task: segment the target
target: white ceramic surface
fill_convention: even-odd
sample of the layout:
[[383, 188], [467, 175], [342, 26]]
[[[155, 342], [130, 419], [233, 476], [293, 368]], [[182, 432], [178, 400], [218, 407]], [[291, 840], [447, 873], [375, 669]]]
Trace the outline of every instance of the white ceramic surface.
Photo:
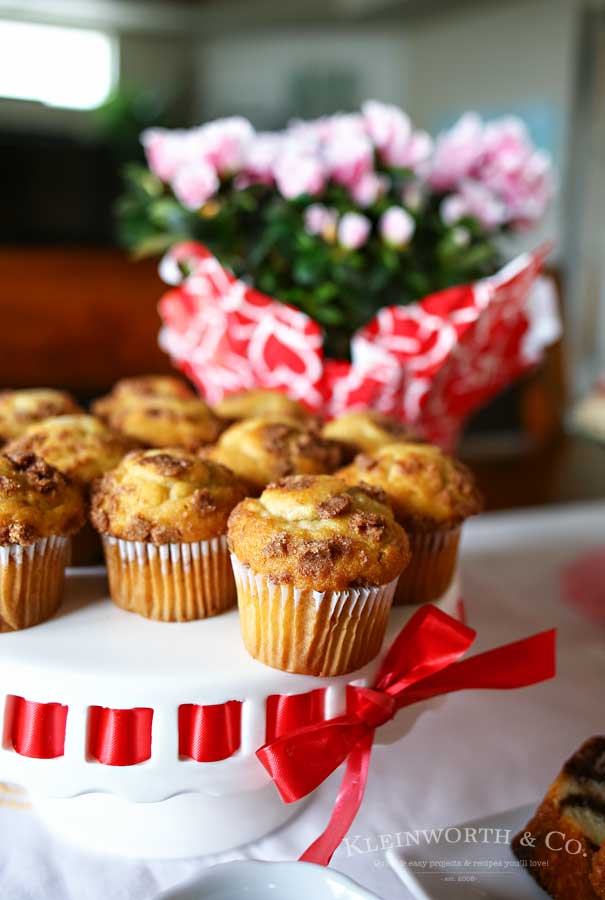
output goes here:
[[291, 862], [277, 863], [254, 861], [239, 861], [214, 866], [206, 871], [202, 877], [184, 886], [161, 894], [156, 900], [240, 900], [323, 900], [380, 900], [375, 896], [345, 876], [331, 869], [306, 863]]
[[[389, 864], [415, 900], [545, 900], [546, 895], [524, 868], [520, 867], [508, 843], [495, 841], [495, 831], [507, 831], [511, 838], [524, 828], [539, 804], [535, 803], [441, 830], [440, 840], [421, 840], [418, 846], [390, 849], [386, 855]], [[466, 828], [476, 829], [479, 836], [487, 838], [484, 843], [467, 840]], [[458, 841], [458, 831], [462, 832], [463, 841]], [[478, 830], [491, 829], [489, 833]], [[449, 841], [445, 836], [449, 830]]]

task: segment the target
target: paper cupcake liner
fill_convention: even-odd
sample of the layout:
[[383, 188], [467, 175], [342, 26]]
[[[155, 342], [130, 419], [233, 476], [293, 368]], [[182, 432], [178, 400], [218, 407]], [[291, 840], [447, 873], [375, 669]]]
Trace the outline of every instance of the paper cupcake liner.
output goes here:
[[415, 605], [434, 601], [444, 594], [451, 583], [456, 569], [461, 528], [455, 528], [427, 533], [418, 533], [408, 532], [411, 552], [411, 560], [400, 576], [396, 589], [393, 605]]
[[225, 534], [205, 541], [156, 545], [148, 542], [128, 541], [104, 535], [103, 540], [111, 598], [121, 608], [160, 621], [188, 621], [205, 618], [221, 613], [235, 604], [235, 589]]
[[29, 545], [12, 544], [0, 546], [0, 632], [19, 630], [35, 625], [49, 618], [57, 609], [62, 599], [65, 567], [69, 562], [70, 539], [62, 536], [49, 536]]
[[378, 654], [383, 642], [397, 579], [383, 586], [320, 592], [276, 583], [261, 574], [255, 573], [232, 554], [231, 559], [236, 583], [243, 641], [249, 653], [265, 664], [284, 671], [325, 677], [345, 674], [362, 667]]

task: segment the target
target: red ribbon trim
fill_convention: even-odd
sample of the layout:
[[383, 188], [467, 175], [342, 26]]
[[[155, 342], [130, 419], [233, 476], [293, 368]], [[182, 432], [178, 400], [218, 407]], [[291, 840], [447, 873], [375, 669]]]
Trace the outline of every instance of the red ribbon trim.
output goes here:
[[179, 756], [190, 758], [197, 762], [214, 762], [230, 757], [239, 749], [241, 740], [241, 714], [242, 702], [234, 700], [220, 704], [208, 705], [183, 704], [179, 708], [178, 715], [179, 737]]
[[301, 856], [301, 860], [327, 865], [352, 823], [363, 799], [375, 730], [394, 717], [398, 710], [433, 697], [468, 689], [516, 689], [552, 678], [555, 673], [555, 630], [549, 631], [461, 660], [474, 641], [476, 632], [432, 605], [426, 605], [415, 614], [401, 631], [385, 657], [373, 688], [351, 688], [349, 696], [353, 699], [346, 714], [327, 721], [295, 729], [265, 745], [257, 751], [257, 756], [271, 777], [285, 802], [293, 802], [309, 794], [347, 759], [347, 766], [331, 818], [324, 832]]
[[114, 709], [91, 705], [89, 709], [88, 732], [88, 752], [90, 757], [105, 765], [116, 766], [125, 766], [134, 765], [145, 761], [151, 757], [153, 709], [149, 708]]
[[16, 752], [23, 756], [42, 759], [56, 758], [64, 755], [64, 747], [68, 707], [56, 702], [44, 703], [28, 701], [21, 697], [12, 695], [7, 698], [7, 719], [10, 742]]

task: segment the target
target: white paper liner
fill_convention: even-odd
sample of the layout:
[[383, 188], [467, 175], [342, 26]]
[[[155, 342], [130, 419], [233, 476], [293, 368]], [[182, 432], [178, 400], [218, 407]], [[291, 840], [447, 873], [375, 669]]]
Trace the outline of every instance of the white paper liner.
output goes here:
[[361, 667], [377, 655], [382, 645], [397, 579], [381, 586], [353, 588], [337, 591], [315, 591], [273, 582], [264, 575], [255, 573], [232, 554], [231, 559], [237, 589], [243, 640], [251, 655], [267, 664], [285, 671], [324, 676], [343, 674]]
[[39, 623], [50, 617], [57, 610], [62, 598], [65, 568], [69, 561], [70, 549], [70, 538], [62, 536], [49, 536], [29, 545], [10, 544], [0, 546], [0, 631], [19, 630]]
[[229, 560], [226, 534], [204, 541], [155, 545], [147, 542], [122, 540], [104, 534], [103, 541], [107, 561], [111, 596], [115, 603], [123, 608], [160, 621], [188, 621], [208, 617], [222, 612], [235, 604], [235, 587]]

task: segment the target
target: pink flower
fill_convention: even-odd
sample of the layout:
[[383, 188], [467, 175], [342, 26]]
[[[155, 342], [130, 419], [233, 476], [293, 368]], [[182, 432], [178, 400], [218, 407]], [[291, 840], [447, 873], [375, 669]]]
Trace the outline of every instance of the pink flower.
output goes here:
[[367, 217], [359, 213], [353, 212], [347, 212], [341, 218], [338, 224], [338, 241], [341, 246], [352, 251], [358, 249], [365, 244], [369, 236], [371, 228], [371, 222]]
[[335, 210], [329, 208], [322, 204], [317, 203], [311, 205], [306, 209], [304, 217], [305, 229], [309, 234], [313, 235], [324, 234], [332, 230], [336, 222], [337, 214]]
[[256, 134], [244, 149], [243, 162], [243, 168], [249, 179], [269, 184], [273, 183], [273, 170], [283, 144], [283, 139], [281, 135], [274, 133], [267, 132]]
[[409, 117], [398, 107], [376, 101], [367, 101], [362, 108], [368, 133], [382, 160], [388, 165], [416, 169], [429, 157], [432, 147], [432, 140], [426, 132], [421, 131], [413, 132]]
[[384, 212], [379, 222], [379, 229], [385, 243], [398, 248], [402, 248], [410, 242], [415, 230], [415, 222], [411, 215], [402, 207], [393, 206]]
[[323, 156], [328, 174], [335, 182], [350, 187], [373, 168], [373, 147], [367, 136], [357, 131], [344, 128], [336, 128], [323, 148]]
[[351, 196], [355, 203], [364, 208], [370, 206], [389, 189], [389, 180], [387, 176], [379, 174], [373, 171], [362, 172], [360, 177], [350, 185], [350, 190]]
[[442, 200], [440, 207], [440, 213], [442, 221], [447, 225], [451, 226], [457, 223], [465, 216], [469, 214], [469, 209], [466, 201], [461, 194], [450, 194]]
[[172, 181], [172, 188], [179, 201], [188, 209], [195, 211], [202, 207], [217, 191], [220, 183], [215, 169], [203, 158], [183, 166], [178, 170]]
[[197, 143], [200, 155], [212, 165], [220, 175], [229, 175], [239, 171], [243, 163], [247, 145], [253, 140], [254, 130], [249, 121], [244, 118], [235, 116], [210, 122], [194, 132], [192, 136]]
[[507, 210], [505, 204], [487, 187], [479, 181], [467, 179], [461, 183], [459, 195], [453, 195], [458, 201], [462, 214], [456, 218], [452, 218], [448, 224], [452, 224], [466, 214], [477, 219], [482, 226], [489, 231], [498, 230], [507, 220]]
[[168, 182], [172, 179], [180, 165], [186, 160], [188, 151], [188, 132], [181, 130], [169, 130], [161, 128], [150, 128], [142, 132], [141, 140], [150, 170], [163, 181]]
[[422, 207], [425, 201], [425, 186], [418, 178], [414, 178], [407, 181], [404, 186], [402, 192], [402, 199], [405, 206], [410, 210], [414, 211], [419, 211]]
[[325, 182], [325, 171], [319, 159], [310, 155], [302, 155], [291, 151], [280, 156], [275, 166], [274, 175], [279, 190], [285, 199], [293, 199], [305, 194], [313, 196], [321, 192]]
[[541, 217], [552, 194], [553, 188], [550, 159], [547, 154], [535, 150], [523, 122], [515, 117], [506, 117], [488, 124], [485, 128], [483, 139], [483, 157], [480, 173], [480, 180], [503, 201], [506, 207], [506, 220], [513, 223], [532, 222]]
[[437, 190], [442, 191], [455, 189], [462, 180], [470, 175], [481, 159], [483, 152], [482, 140], [483, 136], [483, 127], [480, 117], [474, 113], [467, 113], [448, 131], [440, 135], [436, 142], [428, 175], [429, 183]]

